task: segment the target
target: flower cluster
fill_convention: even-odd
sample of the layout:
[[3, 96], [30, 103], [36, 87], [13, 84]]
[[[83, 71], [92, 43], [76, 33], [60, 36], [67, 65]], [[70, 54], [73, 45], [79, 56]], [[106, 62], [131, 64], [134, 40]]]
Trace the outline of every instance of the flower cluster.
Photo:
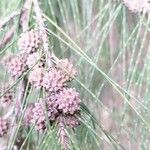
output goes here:
[[[77, 92], [75, 88], [70, 88], [67, 83], [71, 81], [75, 76], [77, 72], [76, 71], [73, 66], [68, 60], [69, 59], [62, 59], [57, 63], [53, 64], [53, 66], [46, 70], [44, 67], [37, 68], [30, 73], [29, 80], [33, 86], [34, 87], [38, 89], [41, 88], [45, 89], [46, 93], [46, 97], [42, 99], [38, 100], [40, 101], [34, 104], [34, 106], [33, 111], [32, 109], [33, 117], [31, 123], [35, 125], [36, 129], [40, 131], [41, 133], [42, 129], [44, 131], [47, 127], [47, 118], [49, 122], [50, 123], [57, 122], [57, 117], [58, 119], [60, 115], [64, 117], [65, 125], [71, 128], [75, 128], [79, 125], [79, 121], [76, 116], [79, 116], [80, 109], [80, 105], [81, 101], [79, 97], [79, 93]], [[37, 72], [34, 71], [37, 69]]]
[[150, 4], [149, 0], [143, 0], [145, 1], [141, 0], [123, 0], [124, 3], [129, 9], [130, 10], [133, 12], [142, 12], [149, 13], [150, 11]]
[[[18, 46], [20, 51], [19, 54], [10, 56], [5, 59], [5, 65], [7, 69], [11, 76], [15, 79], [19, 78], [25, 72], [29, 70], [28, 74], [24, 74], [26, 79], [35, 90], [40, 91], [44, 91], [46, 96], [41, 97], [32, 103], [27, 105], [24, 116], [23, 122], [25, 127], [34, 126], [36, 130], [40, 132], [47, 131], [48, 127], [54, 124], [58, 126], [59, 130], [59, 136], [60, 142], [64, 148], [67, 147], [67, 136], [65, 133], [65, 127], [72, 128], [76, 128], [80, 124], [79, 120], [80, 114], [80, 105], [81, 101], [78, 93], [75, 88], [70, 87], [70, 82], [74, 79], [77, 74], [77, 72], [72, 63], [67, 59], [62, 59], [58, 60], [54, 56], [53, 59], [48, 60], [47, 55], [48, 52], [44, 50], [42, 46], [44, 41], [48, 42], [48, 40], [42, 41], [39, 36], [38, 31], [33, 30], [23, 33], [18, 41]], [[0, 136], [3, 136], [6, 132], [8, 128], [6, 120], [0, 119]], [[11, 89], [4, 94], [3, 99], [4, 103], [12, 102], [14, 97]], [[47, 43], [45, 43], [45, 48], [48, 48]], [[49, 65], [49, 61], [51, 61], [51, 65]]]
[[12, 77], [16, 78], [20, 77], [27, 68], [26, 67], [26, 58], [25, 54], [23, 57], [22, 52], [21, 54], [15, 55], [11, 55], [6, 58], [5, 58], [4, 62], [5, 62], [6, 69], [8, 70], [8, 73], [10, 73]]
[[[35, 65], [37, 67], [35, 68], [40, 68], [44, 66], [45, 60], [45, 56], [43, 51], [41, 52], [38, 51], [38, 50], [40, 46], [40, 37], [38, 33], [38, 31], [32, 29], [32, 30], [21, 34], [20, 38], [18, 41], [18, 45], [20, 52], [16, 55], [11, 55], [5, 58], [4, 62], [5, 62], [4, 64], [8, 72], [12, 77], [19, 78], [26, 70], [34, 68]], [[38, 69], [35, 69], [35, 73], [38, 73], [36, 72], [40, 70]], [[31, 79], [32, 81], [32, 76]]]
[[40, 38], [38, 32], [34, 30], [31, 30], [29, 31], [21, 34], [20, 40], [19, 38], [18, 43], [19, 50], [24, 51], [29, 54], [35, 52], [36, 52], [37, 48], [38, 49], [40, 42]]
[[[32, 29], [21, 34], [18, 43], [18, 47], [19, 51], [16, 55], [15, 53], [8, 56], [5, 59], [3, 64], [12, 78], [12, 79], [18, 81], [14, 84], [15, 88], [13, 89], [13, 84], [9, 84], [3, 87], [2, 91], [1, 102], [6, 106], [10, 105], [13, 102], [10, 113], [6, 111], [5, 117], [0, 117], [0, 137], [3, 137], [8, 131], [9, 126], [8, 121], [12, 123], [12, 136], [17, 130], [17, 136], [15, 139], [11, 139], [15, 145], [13, 149], [19, 149], [24, 141], [23, 142], [24, 137], [22, 133], [24, 133], [24, 128], [28, 128], [33, 127], [40, 133], [47, 132], [50, 126], [57, 125], [59, 140], [64, 150], [68, 150], [68, 136], [66, 133], [66, 127], [73, 129], [80, 125], [79, 119], [80, 115], [80, 105], [81, 101], [78, 93], [75, 88], [70, 87], [70, 82], [74, 79], [77, 74], [77, 72], [72, 63], [67, 59], [59, 59], [50, 51], [49, 46], [49, 41], [45, 24], [43, 19], [42, 14], [38, 5], [38, 1], [33, 1], [35, 9], [36, 19], [37, 24], [36, 29]], [[34, 99], [31, 91], [29, 91], [33, 89], [34, 92], [39, 92], [40, 97]], [[19, 127], [20, 127], [20, 121], [22, 121], [21, 128], [14, 127], [19, 123]], [[22, 22], [21, 25], [24, 32], [26, 30]], [[28, 26], [28, 22], [25, 22], [26, 26]], [[28, 103], [31, 99], [32, 103]], [[14, 93], [14, 89], [17, 91]], [[29, 96], [30, 93], [32, 96]]]
[[[41, 132], [47, 129], [47, 124], [49, 123], [51, 124], [57, 121], [60, 116], [64, 116], [64, 122], [66, 126], [73, 128], [77, 127], [79, 125], [79, 121], [77, 117], [80, 113], [80, 102], [79, 93], [73, 88], [69, 87], [68, 82], [74, 79], [77, 74], [77, 72], [72, 63], [67, 59], [62, 59], [52, 62], [51, 67], [46, 60], [46, 51], [40, 51], [44, 41], [46, 41], [45, 45], [49, 44], [47, 39], [43, 41], [40, 37], [41, 37], [40, 32], [33, 29], [29, 31], [21, 34], [20, 38], [18, 41], [18, 46], [20, 51], [19, 54], [10, 56], [5, 59], [5, 65], [8, 71], [12, 77], [18, 78], [26, 71], [30, 68], [30, 71], [26, 77], [31, 85], [36, 89], [40, 90], [44, 89], [46, 93], [46, 97], [42, 98], [37, 102], [33, 104], [28, 106], [24, 116], [24, 122], [25, 126], [31, 125], [35, 125], [36, 129]], [[13, 97], [11, 91], [9, 91], [4, 95], [5, 101], [12, 101]], [[44, 46], [47, 47], [48, 49], [48, 46]], [[43, 36], [46, 37], [48, 36]]]

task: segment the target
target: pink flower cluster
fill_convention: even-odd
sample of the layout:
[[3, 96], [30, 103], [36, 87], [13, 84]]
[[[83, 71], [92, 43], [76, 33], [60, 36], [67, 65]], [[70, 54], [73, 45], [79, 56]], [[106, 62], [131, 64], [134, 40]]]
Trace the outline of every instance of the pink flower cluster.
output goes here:
[[[80, 105], [81, 101], [79, 97], [79, 93], [77, 92], [75, 88], [70, 88], [67, 83], [71, 81], [75, 76], [76, 75], [76, 71], [71, 63], [66, 59], [62, 59], [62, 61], [61, 59], [58, 66], [58, 64], [54, 64], [54, 66], [47, 70], [43, 69], [45, 68], [39, 68], [39, 67], [35, 69], [30, 73], [29, 80], [30, 82], [35, 88], [40, 89], [44, 88], [46, 92], [46, 97], [42, 99], [38, 102], [34, 104], [34, 107], [32, 111], [33, 115], [32, 119], [31, 120], [31, 124], [34, 124], [37, 130], [41, 131], [40, 132], [44, 131], [47, 127], [47, 118], [49, 122], [49, 123], [53, 123], [57, 121], [57, 119], [61, 116], [65, 117], [64, 118], [65, 125], [71, 128], [75, 128], [79, 125], [79, 121], [77, 117], [80, 113]], [[60, 66], [61, 61], [66, 63], [64, 63]]]
[[[34, 126], [36, 130], [37, 130], [41, 133], [47, 130], [49, 125], [50, 126], [54, 124], [61, 125], [60, 130], [60, 136], [62, 136], [61, 141], [64, 141], [63, 136], [65, 132], [64, 126], [71, 128], [75, 128], [80, 124], [79, 120], [80, 114], [80, 107], [81, 101], [78, 93], [75, 88], [71, 88], [68, 83], [74, 79], [77, 74], [77, 72], [72, 63], [67, 59], [62, 59], [52, 62], [52, 65], [50, 67], [46, 60], [46, 53], [43, 49], [40, 53], [41, 45], [40, 38], [37, 31], [32, 30], [25, 33], [23, 33], [18, 41], [18, 46], [20, 51], [19, 54], [9, 56], [5, 61], [5, 65], [8, 71], [15, 80], [20, 77], [24, 74], [25, 78], [35, 90], [45, 91], [45, 96], [38, 99], [33, 103], [28, 105], [24, 115], [24, 123], [25, 127]], [[4, 94], [3, 99], [4, 103], [11, 102], [13, 101], [13, 93], [11, 89]], [[6, 133], [7, 125], [6, 121], [1, 119], [0, 122], [0, 136]], [[29, 70], [28, 75], [23, 73]]]
[[129, 9], [130, 10], [133, 12], [139, 12], [150, 13], [150, 4], [149, 0], [123, 0], [124, 3]]
[[[12, 77], [19, 78], [23, 73], [29, 69], [33, 68], [34, 66], [43, 67], [43, 66], [45, 62], [45, 56], [43, 52], [39, 52], [38, 49], [40, 46], [40, 38], [37, 31], [33, 30], [26, 32], [21, 34], [20, 39], [18, 41], [18, 46], [20, 51], [21, 52], [16, 55], [11, 55], [5, 58], [5, 64], [4, 64], [6, 68]], [[35, 73], [37, 71], [36, 69]]]

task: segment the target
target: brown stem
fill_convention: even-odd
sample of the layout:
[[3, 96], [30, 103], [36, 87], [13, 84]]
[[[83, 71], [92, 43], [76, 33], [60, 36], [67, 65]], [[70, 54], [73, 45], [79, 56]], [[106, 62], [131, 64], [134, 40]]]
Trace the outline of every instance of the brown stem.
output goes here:
[[8, 31], [0, 42], [0, 49], [3, 49], [11, 40], [13, 36], [16, 29], [15, 26], [12, 26], [10, 30]]
[[19, 12], [13, 12], [10, 16], [6, 17], [3, 21], [0, 21], [0, 29], [6, 26], [6, 24], [16, 17], [17, 16], [19, 15]]

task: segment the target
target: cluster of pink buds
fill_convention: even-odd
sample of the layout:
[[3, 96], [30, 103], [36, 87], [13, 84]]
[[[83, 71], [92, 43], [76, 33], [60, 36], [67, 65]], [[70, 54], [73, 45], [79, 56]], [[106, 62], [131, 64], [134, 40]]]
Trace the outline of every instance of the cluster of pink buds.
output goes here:
[[[46, 133], [52, 126], [57, 125], [59, 140], [64, 150], [68, 150], [68, 137], [66, 133], [66, 127], [73, 129], [80, 125], [80, 106], [81, 102], [79, 94], [75, 88], [72, 88], [70, 82], [77, 76], [77, 72], [72, 63], [67, 59], [59, 59], [50, 51], [49, 46], [49, 41], [41, 10], [40, 9], [37, 1], [33, 1], [35, 9], [36, 19], [37, 24], [36, 29], [27, 30], [22, 23], [23, 32], [20, 36], [18, 43], [18, 53], [14, 53], [7, 56], [3, 61], [3, 65], [7, 72], [13, 83], [9, 83], [2, 87], [0, 101], [4, 107], [10, 106], [11, 108], [10, 114], [7, 110], [1, 113], [5, 115], [0, 118], [0, 138], [7, 134], [9, 130], [13, 132], [15, 136], [16, 126], [20, 120], [17, 119], [21, 118], [22, 123], [21, 128], [17, 129], [17, 136], [14, 142], [19, 144], [22, 143], [22, 140], [17, 140], [18, 135], [23, 132], [24, 129], [28, 129], [32, 127], [40, 133]], [[39, 96], [34, 99], [35, 93], [39, 93]], [[13, 122], [13, 126], [9, 126], [8, 122]], [[25, 19], [27, 21], [25, 25], [28, 26], [28, 21]]]
[[[29, 81], [34, 88], [39, 89], [45, 89], [46, 95], [46, 96], [35, 103], [33, 108], [32, 111], [33, 116], [31, 120], [30, 119], [30, 124], [35, 125], [35, 128], [41, 132], [46, 130], [48, 124], [52, 124], [57, 121], [60, 116], [63, 116], [65, 125], [71, 128], [75, 128], [79, 125], [79, 121], [78, 119], [80, 112], [80, 105], [81, 101], [79, 97], [79, 93], [77, 92], [75, 88], [70, 88], [68, 84], [72, 79], [76, 76], [77, 72], [73, 66], [74, 65], [67, 60], [69, 59], [61, 59], [56, 63], [52, 64], [54, 65], [47, 69], [46, 70], [43, 64], [43, 67], [36, 67], [30, 72], [29, 77]], [[47, 124], [47, 120], [49, 121]]]
[[[25, 33], [23, 33], [18, 41], [18, 45], [20, 52], [16, 55], [11, 55], [5, 59], [5, 65], [9, 74], [14, 78], [12, 79], [18, 79], [24, 75], [26, 79], [35, 90], [40, 91], [38, 90], [45, 91], [45, 96], [35, 100], [34, 103], [28, 105], [24, 115], [24, 126], [27, 127], [34, 126], [36, 130], [37, 130], [41, 133], [48, 130], [49, 125], [57, 124], [59, 126], [61, 124], [60, 136], [67, 137], [62, 133], [65, 133], [65, 125], [69, 128], [76, 128], [80, 124], [79, 120], [80, 114], [80, 105], [81, 101], [78, 93], [75, 88], [71, 88], [68, 83], [74, 79], [77, 74], [77, 72], [72, 63], [67, 59], [53, 60], [52, 59], [50, 67], [46, 59], [46, 51], [42, 50], [41, 51], [43, 43], [42, 43], [38, 31], [32, 30]], [[2, 101], [5, 103], [9, 103], [13, 101], [14, 94], [10, 88], [3, 96], [4, 100]], [[7, 128], [7, 123], [1, 119], [0, 122], [0, 128], [0, 136], [6, 133]], [[63, 142], [63, 137], [60, 137], [60, 141]], [[30, 71], [26, 74], [23, 74], [28, 71]]]

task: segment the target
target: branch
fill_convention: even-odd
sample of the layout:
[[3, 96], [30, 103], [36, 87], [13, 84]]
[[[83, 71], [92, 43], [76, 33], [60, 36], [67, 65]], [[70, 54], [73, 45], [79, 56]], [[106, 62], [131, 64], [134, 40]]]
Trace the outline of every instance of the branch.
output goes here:
[[15, 26], [12, 26], [10, 30], [8, 31], [0, 42], [0, 49], [3, 49], [7, 44], [8, 43], [10, 42], [13, 36], [16, 29]]
[[5, 27], [5, 25], [13, 19], [20, 14], [20, 13], [16, 11], [17, 12], [13, 12], [10, 16], [6, 17], [3, 21], [0, 21], [0, 29], [4, 27]]

